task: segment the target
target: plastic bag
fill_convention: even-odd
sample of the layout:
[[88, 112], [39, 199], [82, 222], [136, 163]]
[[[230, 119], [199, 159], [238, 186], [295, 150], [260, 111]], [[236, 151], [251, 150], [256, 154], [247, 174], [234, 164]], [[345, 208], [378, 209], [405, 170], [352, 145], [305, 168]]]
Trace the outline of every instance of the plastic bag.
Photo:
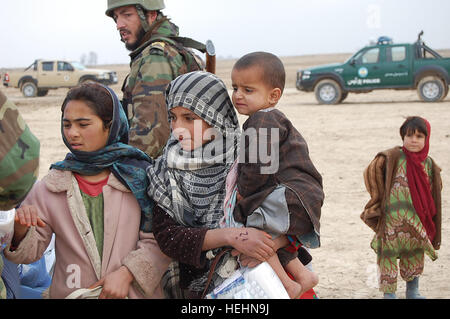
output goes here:
[[207, 299], [289, 299], [289, 296], [287, 292], [276, 274], [268, 263], [265, 262], [253, 268], [248, 268], [246, 267], [236, 270], [234, 274], [225, 281], [211, 293], [206, 296]]
[[65, 299], [98, 299], [99, 296], [103, 288], [102, 286], [98, 286], [94, 288], [93, 289], [85, 288], [78, 289], [72, 292], [72, 293], [65, 297]]
[[11, 209], [13, 210], [5, 211], [0, 211], [0, 247], [2, 248], [10, 243], [12, 239], [14, 232], [15, 209]]
[[[103, 287], [104, 286], [98, 286], [94, 288], [81, 288], [74, 291], [72, 293], [65, 297], [65, 299], [98, 299], [102, 291]], [[128, 297], [123, 298], [128, 300]]]

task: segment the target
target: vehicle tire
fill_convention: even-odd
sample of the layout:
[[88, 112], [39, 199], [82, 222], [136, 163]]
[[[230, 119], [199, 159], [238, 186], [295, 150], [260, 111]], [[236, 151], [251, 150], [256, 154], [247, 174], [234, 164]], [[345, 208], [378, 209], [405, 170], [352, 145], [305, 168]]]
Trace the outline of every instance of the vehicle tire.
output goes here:
[[24, 97], [35, 97], [37, 94], [38, 90], [36, 85], [32, 82], [26, 82], [22, 84], [21, 89], [22, 93]]
[[79, 81], [79, 85], [85, 84], [91, 82], [98, 82], [94, 79], [96, 78], [88, 77], [83, 77], [85, 78], [81, 78]]
[[49, 91], [49, 90], [42, 89], [38, 89], [37, 96], [42, 97], [47, 95]]
[[341, 102], [342, 96], [342, 90], [340, 86], [336, 81], [329, 79], [325, 79], [318, 82], [314, 90], [317, 101], [321, 104], [337, 104]]
[[444, 100], [447, 96], [449, 92], [449, 86], [447, 85], [443, 96], [441, 100]]
[[348, 92], [343, 92], [341, 98], [339, 102], [343, 102], [347, 97], [348, 96]]
[[419, 81], [417, 88], [420, 99], [425, 102], [436, 102], [440, 101], [445, 98], [447, 89], [443, 80], [436, 76], [426, 76]]

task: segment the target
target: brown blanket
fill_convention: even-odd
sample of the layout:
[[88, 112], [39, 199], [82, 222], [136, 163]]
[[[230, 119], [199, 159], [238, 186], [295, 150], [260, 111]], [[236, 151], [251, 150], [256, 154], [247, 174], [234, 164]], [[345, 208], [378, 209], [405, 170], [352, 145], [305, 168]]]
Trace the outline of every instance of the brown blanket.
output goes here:
[[[243, 199], [238, 202], [234, 211], [235, 219], [245, 224], [247, 218], [280, 183], [286, 186], [286, 200], [290, 214], [290, 225], [288, 233], [299, 236], [315, 231], [319, 234], [320, 227], [319, 223], [324, 196], [322, 185], [322, 178], [310, 159], [307, 143], [301, 135], [287, 118], [278, 109], [267, 112], [257, 112], [248, 118], [243, 126], [244, 132], [251, 128], [255, 128], [259, 139], [261, 135], [261, 128], [268, 128], [268, 144], [269, 152], [276, 152], [271, 143], [271, 129], [279, 128], [279, 147], [278, 170], [272, 174], [261, 174], [261, 167], [273, 165], [273, 161], [265, 164], [259, 158], [257, 163], [239, 163], [237, 183], [239, 192]], [[252, 151], [248, 140], [242, 145], [247, 159], [249, 159]]]

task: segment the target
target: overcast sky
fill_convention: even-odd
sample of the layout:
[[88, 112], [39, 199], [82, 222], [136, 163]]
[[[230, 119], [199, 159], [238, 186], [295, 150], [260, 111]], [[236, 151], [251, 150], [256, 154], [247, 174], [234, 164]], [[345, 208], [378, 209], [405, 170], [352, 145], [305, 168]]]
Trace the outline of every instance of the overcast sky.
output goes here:
[[[213, 40], [218, 57], [239, 57], [248, 52], [263, 50], [282, 56], [328, 53], [352, 53], [382, 35], [389, 35], [396, 42], [414, 42], [420, 30], [424, 30], [424, 41], [434, 49], [450, 49], [450, 1], [444, 0], [262, 0], [165, 0], [166, 6], [165, 12], [180, 28], [180, 34], [203, 42], [209, 39]], [[83, 54], [97, 53], [98, 64], [129, 63], [128, 52], [120, 40], [113, 21], [105, 15], [107, 0], [0, 0], [0, 21], [2, 25], [0, 33], [0, 68], [29, 66], [36, 58], [80, 60]]]

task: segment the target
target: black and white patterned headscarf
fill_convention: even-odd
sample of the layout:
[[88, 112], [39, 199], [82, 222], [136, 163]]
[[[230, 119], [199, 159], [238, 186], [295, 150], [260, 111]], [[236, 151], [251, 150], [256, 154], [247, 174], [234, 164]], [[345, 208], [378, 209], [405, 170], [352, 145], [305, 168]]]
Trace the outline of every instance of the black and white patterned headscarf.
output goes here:
[[181, 106], [193, 112], [214, 128], [218, 132], [214, 140], [192, 151], [184, 151], [175, 137], [171, 136], [167, 143], [162, 156], [157, 159], [154, 165], [149, 167], [147, 171], [150, 183], [148, 190], [149, 196], [173, 218], [180, 224], [189, 227], [205, 227], [211, 229], [217, 228], [219, 221], [223, 215], [223, 204], [225, 196], [225, 180], [231, 166], [237, 157], [240, 134], [238, 119], [224, 83], [217, 76], [206, 72], [198, 71], [182, 75], [171, 82], [166, 91], [166, 99], [168, 110]]

